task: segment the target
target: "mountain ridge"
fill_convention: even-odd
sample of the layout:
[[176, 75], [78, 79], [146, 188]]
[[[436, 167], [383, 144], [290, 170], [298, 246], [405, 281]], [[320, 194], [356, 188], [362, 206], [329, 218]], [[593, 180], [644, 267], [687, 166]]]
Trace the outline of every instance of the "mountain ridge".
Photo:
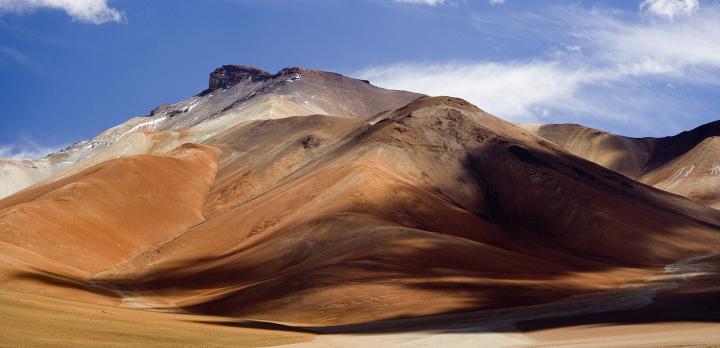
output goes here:
[[524, 127], [575, 154], [642, 182], [670, 192], [696, 200], [715, 208], [720, 208], [720, 170], [720, 153], [716, 147], [712, 146], [720, 135], [720, 121], [714, 121], [674, 135], [658, 138], [647, 137], [641, 138], [626, 137], [578, 125], [568, 124], [542, 125], [524, 125]]

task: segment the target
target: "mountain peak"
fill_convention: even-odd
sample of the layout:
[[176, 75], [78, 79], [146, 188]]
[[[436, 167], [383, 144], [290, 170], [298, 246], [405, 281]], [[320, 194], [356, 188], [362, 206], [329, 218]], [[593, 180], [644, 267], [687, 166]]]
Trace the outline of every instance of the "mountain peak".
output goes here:
[[209, 81], [209, 89], [213, 90], [232, 86], [244, 80], [259, 81], [267, 80], [273, 77], [273, 75], [264, 70], [250, 66], [240, 65], [224, 65], [221, 67], [216, 69], [210, 74]]
[[[276, 78], [294, 74], [298, 79], [300, 74], [312, 74], [321, 76], [338, 78], [343, 76], [341, 74], [313, 69], [298, 67], [287, 67], [280, 70], [276, 73], [272, 74], [262, 69], [246, 65], [228, 64], [220, 67], [216, 69], [210, 74], [209, 81], [208, 91], [231, 87], [243, 81], [258, 82], [262, 82]], [[366, 80], [360, 80], [365, 83], [370, 83]]]

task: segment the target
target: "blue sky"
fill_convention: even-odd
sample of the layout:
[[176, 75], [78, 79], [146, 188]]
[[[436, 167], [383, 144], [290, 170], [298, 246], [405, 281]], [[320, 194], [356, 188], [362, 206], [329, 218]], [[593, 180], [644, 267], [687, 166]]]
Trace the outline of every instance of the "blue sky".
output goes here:
[[247, 64], [274, 71], [287, 66], [312, 67], [370, 79], [375, 85], [462, 97], [488, 111], [512, 121], [539, 123], [579, 123], [631, 136], [665, 136], [720, 118], [720, 4], [713, 0], [535, 1], [502, 0], [109, 0], [0, 0], [0, 156], [32, 156], [91, 137], [134, 116], [143, 115], [160, 103], [180, 101], [206, 88], [209, 71], [225, 63]]

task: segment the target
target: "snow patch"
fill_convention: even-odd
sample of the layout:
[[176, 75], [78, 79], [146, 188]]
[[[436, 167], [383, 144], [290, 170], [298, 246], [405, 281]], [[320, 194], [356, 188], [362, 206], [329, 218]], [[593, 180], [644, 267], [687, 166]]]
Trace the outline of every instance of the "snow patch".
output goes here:
[[711, 169], [710, 171], [711, 175], [715, 176], [719, 176], [720, 174], [720, 165], [714, 165]]
[[691, 165], [688, 169], [688, 167], [683, 167], [678, 170], [671, 178], [666, 181], [668, 182], [672, 182], [677, 180], [681, 178], [682, 177], [688, 177], [693, 171], [695, 167], [695, 165]]
[[297, 74], [296, 75], [286, 80], [288, 82], [293, 82], [297, 80], [301, 79], [301, 75]]
[[380, 122], [386, 119], [387, 117], [384, 115], [381, 116], [367, 122], [366, 124], [369, 126], [373, 126], [379, 122]]
[[185, 106], [182, 110], [183, 113], [189, 112], [193, 110], [196, 107], [201, 104], [201, 101], [197, 101], [188, 106]]

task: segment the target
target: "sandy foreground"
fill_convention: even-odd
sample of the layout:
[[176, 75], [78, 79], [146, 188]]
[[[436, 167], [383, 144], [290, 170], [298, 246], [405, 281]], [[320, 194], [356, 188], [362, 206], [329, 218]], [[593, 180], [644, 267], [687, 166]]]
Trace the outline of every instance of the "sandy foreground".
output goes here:
[[[621, 323], [622, 313], [643, 312], [670, 293], [714, 279], [717, 274], [716, 253], [675, 263], [665, 268], [665, 274], [651, 278], [645, 283], [632, 285], [607, 292], [576, 296], [546, 304], [370, 323], [320, 327], [302, 327], [210, 316], [155, 312], [58, 299], [10, 291], [0, 291], [0, 346], [14, 347], [31, 346], [64, 346], [71, 347], [94, 346], [214, 347], [225, 346], [253, 347], [262, 346], [307, 347], [522, 347], [548, 346], [633, 347], [720, 346], [720, 322], [667, 321], [639, 323]], [[570, 325], [556, 323], [566, 319], [608, 314], [618, 316], [603, 323], [585, 324], [579, 320]]]
[[309, 343], [289, 345], [283, 347], [438, 347], [556, 347], [561, 346], [574, 347], [579, 346], [590, 347], [720, 347], [720, 325], [715, 325], [696, 323], [667, 323], [648, 325], [588, 326], [544, 331], [526, 335], [519, 333], [497, 333], [493, 332], [471, 333], [433, 333], [366, 336], [321, 336]]
[[216, 317], [161, 313], [57, 299], [48, 297], [3, 291], [0, 295], [0, 347], [96, 347], [100, 346], [137, 347], [250, 347], [271, 346], [309, 341], [312, 336], [304, 333], [275, 331], [263, 329], [239, 328], [224, 324], [224, 319]]
[[[639, 323], [621, 323], [624, 313], [646, 317], [663, 315], [663, 311], [673, 311], [672, 305], [655, 313], [652, 306], [657, 302], [666, 302], [663, 296], [685, 288], [691, 288], [717, 277], [717, 252], [708, 255], [682, 260], [667, 266], [663, 275], [656, 276], [645, 282], [602, 293], [576, 296], [546, 304], [514, 308], [401, 320], [373, 324], [340, 326], [332, 328], [325, 328], [326, 332], [378, 331], [378, 334], [336, 334], [315, 336], [311, 342], [287, 345], [283, 347], [448, 347], [555, 347], [559, 346], [610, 347], [720, 347], [720, 326], [719, 322], [666, 321]], [[607, 316], [605, 322], [594, 324], [582, 324], [583, 320], [594, 316]], [[558, 325], [564, 318], [582, 318], [574, 324]], [[518, 327], [516, 323], [530, 323]], [[549, 328], [538, 329], [538, 324]]]
[[110, 346], [163, 347], [219, 347], [223, 346], [246, 347], [276, 346], [287, 347], [513, 347], [560, 346], [615, 347], [720, 347], [720, 324], [677, 322], [625, 325], [588, 325], [535, 331], [531, 333], [521, 332], [511, 324], [470, 325], [466, 323], [450, 324], [444, 330], [407, 332], [401, 333], [318, 335], [272, 329], [255, 329], [236, 326], [226, 319], [214, 317], [161, 313], [83, 303], [23, 294], [3, 292], [0, 296], [0, 347], [87, 347]]
[[281, 346], [285, 347], [561, 347], [675, 347], [720, 347], [720, 325], [700, 323], [664, 323], [666, 324], [603, 326], [584, 326], [543, 331], [530, 334], [504, 332], [500, 333], [490, 331], [482, 332], [472, 332], [436, 333], [432, 332], [376, 335], [341, 335], [319, 336], [309, 343], [301, 343]]

